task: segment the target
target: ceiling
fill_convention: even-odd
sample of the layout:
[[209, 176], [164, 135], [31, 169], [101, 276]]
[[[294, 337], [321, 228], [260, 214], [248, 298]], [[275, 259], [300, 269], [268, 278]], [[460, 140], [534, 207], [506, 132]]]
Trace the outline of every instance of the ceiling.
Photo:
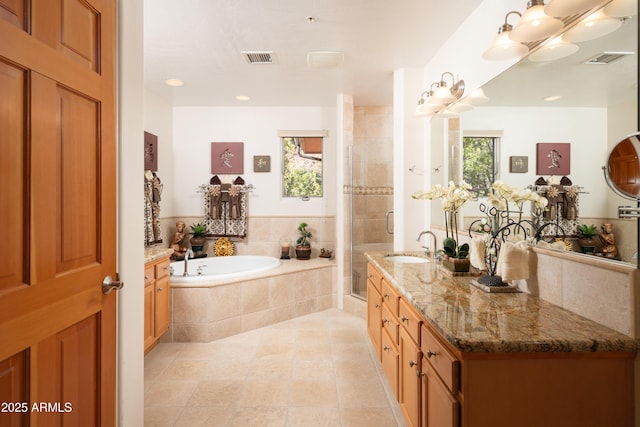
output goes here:
[[[446, 40], [479, 4], [480, 0], [177, 0], [144, 0], [144, 86], [175, 106], [335, 106], [338, 93], [352, 94], [356, 105], [392, 105], [393, 71], [400, 68], [423, 68]], [[317, 50], [344, 51], [343, 66], [331, 68], [312, 68], [306, 64], [307, 52]], [[249, 64], [242, 55], [242, 51], [271, 51], [274, 59], [271, 64]], [[186, 83], [181, 87], [169, 87], [163, 82], [168, 78], [179, 78]], [[239, 95], [250, 96], [250, 101], [239, 101], [234, 98]]]

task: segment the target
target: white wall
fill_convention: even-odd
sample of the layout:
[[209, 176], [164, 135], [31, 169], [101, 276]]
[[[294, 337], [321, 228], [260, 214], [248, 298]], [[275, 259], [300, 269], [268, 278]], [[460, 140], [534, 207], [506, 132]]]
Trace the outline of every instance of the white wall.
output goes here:
[[[336, 216], [337, 137], [336, 133], [337, 119], [337, 108], [307, 107], [175, 107], [174, 112], [172, 158], [174, 166], [174, 178], [171, 204], [176, 215], [185, 216], [203, 216], [202, 197], [197, 191], [199, 185], [209, 183], [211, 176], [211, 142], [244, 142], [244, 172], [242, 176], [246, 183], [254, 185], [255, 189], [249, 196], [249, 216]], [[278, 130], [328, 130], [328, 137], [324, 140], [323, 155], [324, 197], [303, 201], [299, 199], [281, 197], [282, 174], [281, 141], [278, 135]], [[271, 173], [253, 173], [253, 155], [271, 155]], [[232, 180], [236, 177], [226, 176]]]
[[143, 215], [143, 80], [143, 7], [142, 0], [129, 1], [118, 1], [118, 48], [117, 93], [118, 113], [118, 233], [117, 258], [119, 279], [125, 282], [123, 289], [118, 291], [117, 372], [117, 417], [119, 426], [144, 426], [144, 351], [143, 346], [144, 318], [143, 314], [144, 300], [144, 256], [142, 227]]
[[[174, 167], [174, 161], [172, 153], [173, 139], [173, 107], [161, 97], [147, 90], [144, 90], [144, 106], [143, 117], [144, 131], [151, 133], [158, 136], [158, 168], [157, 175], [161, 180], [163, 184], [163, 196], [174, 193], [173, 183]], [[175, 208], [170, 197], [163, 197], [161, 204], [161, 217], [171, 217], [177, 215]], [[164, 236], [166, 241], [168, 236]]]
[[[539, 176], [548, 179], [548, 175], [536, 175], [536, 144], [542, 142], [559, 142], [571, 144], [571, 172], [568, 176], [575, 185], [582, 186], [587, 194], [580, 194], [580, 217], [607, 217], [607, 201], [602, 196], [607, 188], [601, 169], [607, 152], [607, 110], [602, 108], [498, 107], [480, 107], [460, 115], [462, 135], [469, 131], [504, 131], [500, 144], [499, 179], [511, 185], [523, 188], [534, 183]], [[509, 156], [528, 156], [528, 173], [509, 173], [509, 160]], [[473, 203], [465, 207], [465, 213], [472, 216], [479, 211]]]

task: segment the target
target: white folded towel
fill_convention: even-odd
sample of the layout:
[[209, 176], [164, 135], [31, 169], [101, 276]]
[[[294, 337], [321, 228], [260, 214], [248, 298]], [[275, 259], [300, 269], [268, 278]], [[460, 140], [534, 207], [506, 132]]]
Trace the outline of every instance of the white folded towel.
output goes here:
[[544, 248], [560, 250], [564, 251], [568, 249], [567, 248], [564, 241], [560, 240], [549, 243], [543, 240], [541, 240], [537, 242], [537, 246]]
[[524, 241], [513, 243], [506, 241], [502, 243], [499, 254], [497, 264], [496, 274], [502, 277], [503, 281], [508, 281], [522, 279], [528, 279], [530, 274], [529, 269], [529, 251], [528, 244]]
[[470, 264], [474, 267], [480, 270], [486, 270], [487, 268], [485, 262], [486, 248], [486, 244], [484, 238], [478, 236], [474, 236], [471, 241], [470, 248]]

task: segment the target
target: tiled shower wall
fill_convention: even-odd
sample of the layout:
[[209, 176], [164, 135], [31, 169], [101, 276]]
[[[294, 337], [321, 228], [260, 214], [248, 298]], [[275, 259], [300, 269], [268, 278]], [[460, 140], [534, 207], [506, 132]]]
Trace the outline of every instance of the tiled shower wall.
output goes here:
[[352, 291], [366, 298], [366, 262], [363, 255], [365, 251], [378, 250], [385, 247], [392, 248], [393, 235], [388, 233], [393, 227], [393, 143], [393, 107], [353, 107], [353, 139], [350, 156], [351, 163], [346, 169], [352, 181], [344, 186], [345, 208], [350, 211], [344, 216], [350, 217], [350, 226], [351, 238], [352, 253], [351, 268], [345, 268], [345, 295]]

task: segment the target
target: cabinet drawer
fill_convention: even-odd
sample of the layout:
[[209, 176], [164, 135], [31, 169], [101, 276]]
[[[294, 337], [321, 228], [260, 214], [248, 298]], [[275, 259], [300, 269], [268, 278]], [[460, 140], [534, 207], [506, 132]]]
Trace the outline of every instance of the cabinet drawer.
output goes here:
[[381, 285], [382, 277], [375, 267], [374, 267], [369, 263], [367, 267], [367, 278], [373, 285], [377, 290], [379, 292], [381, 292]]
[[384, 279], [382, 279], [381, 282], [382, 289], [381, 293], [383, 298], [383, 303], [387, 305], [392, 313], [398, 318], [399, 312], [399, 305], [400, 295], [396, 288]]
[[153, 265], [145, 265], [144, 274], [144, 282], [145, 286], [147, 286], [154, 283], [155, 277], [155, 270]]
[[384, 331], [385, 329], [393, 342], [397, 347], [399, 340], [399, 336], [398, 338], [399, 330], [399, 323], [396, 316], [392, 314], [387, 306], [383, 301], [382, 312], [382, 324]]
[[459, 366], [459, 361], [446, 348], [440, 341], [433, 332], [423, 325], [421, 326], [421, 349], [425, 358], [452, 393], [454, 393], [458, 390]]
[[413, 307], [407, 302], [403, 299], [400, 299], [399, 306], [399, 318], [401, 327], [404, 327], [409, 334], [416, 343], [420, 343], [420, 332], [421, 320], [419, 316]]
[[382, 336], [382, 363], [383, 369], [391, 386], [395, 398], [398, 399], [398, 392], [399, 380], [398, 376], [399, 370], [399, 353], [395, 344], [391, 342], [392, 338], [387, 333], [383, 331]]
[[156, 279], [164, 277], [169, 275], [170, 269], [170, 261], [168, 258], [159, 262], [155, 265], [155, 275]]

